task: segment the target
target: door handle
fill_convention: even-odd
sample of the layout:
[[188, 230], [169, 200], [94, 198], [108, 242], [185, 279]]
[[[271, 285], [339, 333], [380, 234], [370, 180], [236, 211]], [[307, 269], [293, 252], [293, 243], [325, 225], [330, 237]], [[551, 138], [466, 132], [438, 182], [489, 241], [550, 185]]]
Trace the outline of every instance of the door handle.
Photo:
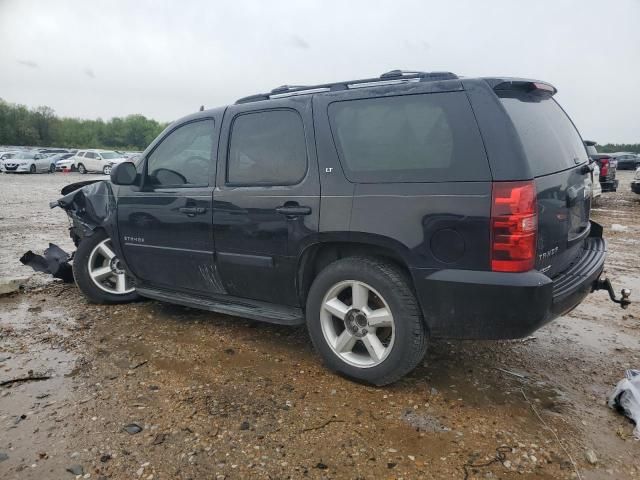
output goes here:
[[296, 204], [294, 205], [285, 205], [276, 208], [276, 212], [291, 218], [299, 216], [308, 215], [312, 213], [311, 207], [305, 206], [301, 206]]
[[197, 214], [203, 214], [205, 213], [207, 209], [203, 207], [182, 207], [178, 209], [180, 213], [183, 213], [188, 215], [189, 216], [193, 216]]

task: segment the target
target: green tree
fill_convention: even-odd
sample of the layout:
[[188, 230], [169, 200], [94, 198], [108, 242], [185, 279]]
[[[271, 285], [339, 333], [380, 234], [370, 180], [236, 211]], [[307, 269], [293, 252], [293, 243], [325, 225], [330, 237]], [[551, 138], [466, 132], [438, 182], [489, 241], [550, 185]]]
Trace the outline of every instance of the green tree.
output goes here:
[[54, 110], [46, 106], [30, 109], [23, 105], [8, 103], [0, 98], [0, 145], [31, 146], [52, 146], [82, 148], [106, 148], [128, 150], [142, 150], [167, 126], [142, 115], [130, 115], [124, 118], [115, 117], [107, 121], [101, 119], [89, 120], [61, 117], [56, 116]]

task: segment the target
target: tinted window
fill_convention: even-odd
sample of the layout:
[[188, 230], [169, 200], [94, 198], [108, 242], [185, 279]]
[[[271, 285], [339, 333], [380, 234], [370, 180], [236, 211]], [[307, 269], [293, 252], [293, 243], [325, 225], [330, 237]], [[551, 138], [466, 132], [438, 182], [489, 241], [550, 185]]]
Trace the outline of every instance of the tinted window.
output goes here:
[[329, 117], [334, 138], [345, 173], [351, 181], [367, 183], [406, 182], [432, 182], [490, 180], [490, 173], [481, 138], [465, 92], [395, 96], [335, 102], [329, 106]]
[[566, 114], [552, 98], [546, 98], [529, 94], [510, 94], [506, 92], [501, 94], [501, 100], [518, 133], [525, 152], [535, 176], [544, 175], [574, 167], [578, 164], [589, 160], [582, 140], [575, 127]]
[[212, 162], [212, 154], [214, 134], [214, 123], [213, 119], [208, 119], [185, 124], [172, 131], [154, 150], [148, 158], [147, 169], [147, 177], [150, 184], [157, 186], [184, 186], [207, 185], [210, 166]]
[[93, 152], [87, 152], [85, 155], [86, 158], [96, 158], [96, 154]]
[[231, 184], [252, 185], [290, 185], [298, 183], [303, 177], [306, 171], [307, 164], [305, 136], [301, 117], [294, 110], [272, 110], [239, 115], [233, 122], [230, 141], [227, 172], [227, 182]]

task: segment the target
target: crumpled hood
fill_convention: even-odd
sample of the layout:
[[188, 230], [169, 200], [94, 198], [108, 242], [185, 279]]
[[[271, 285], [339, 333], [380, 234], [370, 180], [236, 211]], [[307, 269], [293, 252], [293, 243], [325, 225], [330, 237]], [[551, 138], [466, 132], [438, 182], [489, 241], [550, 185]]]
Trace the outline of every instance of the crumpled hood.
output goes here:
[[116, 202], [110, 181], [104, 180], [94, 180], [74, 183], [66, 186], [61, 190], [63, 197], [50, 203], [51, 208], [59, 207], [65, 210], [73, 222], [77, 235], [81, 237], [91, 234], [97, 227], [103, 227], [110, 231], [110, 220], [114, 217], [116, 210]]

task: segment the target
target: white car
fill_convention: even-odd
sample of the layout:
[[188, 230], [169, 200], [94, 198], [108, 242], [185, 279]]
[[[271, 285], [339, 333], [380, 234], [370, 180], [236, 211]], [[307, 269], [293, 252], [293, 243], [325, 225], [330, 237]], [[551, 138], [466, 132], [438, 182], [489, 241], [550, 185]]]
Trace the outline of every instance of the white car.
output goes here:
[[51, 157], [51, 161], [56, 165], [56, 171], [70, 170], [74, 162], [73, 157], [74, 159], [74, 154], [70, 153], [61, 153], [55, 155]]
[[120, 154], [114, 151], [104, 150], [93, 149], [89, 150], [79, 150], [73, 158], [73, 169], [82, 174], [89, 172], [98, 172], [109, 176], [113, 165], [127, 161], [127, 159]]
[[20, 152], [7, 159], [3, 160], [2, 168], [5, 173], [26, 173], [49, 172], [55, 172], [55, 164], [52, 163], [49, 156], [43, 155], [33, 151], [26, 151], [24, 152]]
[[598, 199], [602, 194], [602, 187], [599, 180], [600, 176], [600, 170], [599, 166], [597, 162], [593, 162], [594, 168], [592, 172], [592, 204], [596, 204]]

